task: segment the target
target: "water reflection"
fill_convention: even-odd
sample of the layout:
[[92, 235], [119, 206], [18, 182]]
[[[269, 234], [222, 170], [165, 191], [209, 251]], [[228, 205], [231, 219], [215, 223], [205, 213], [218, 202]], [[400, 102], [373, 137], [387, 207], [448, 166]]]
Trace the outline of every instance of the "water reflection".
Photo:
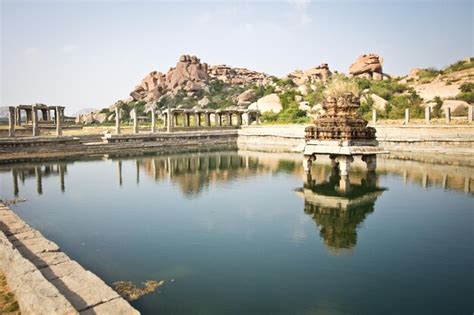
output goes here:
[[[184, 195], [190, 197], [199, 195], [211, 185], [234, 180], [243, 177], [255, 176], [267, 173], [285, 173], [300, 177], [306, 176], [301, 167], [301, 156], [297, 154], [280, 154], [229, 151], [230, 152], [199, 153], [130, 157], [104, 155], [103, 160], [112, 160], [117, 166], [117, 182], [120, 187], [126, 182], [134, 181], [138, 186], [145, 176], [157, 182], [166, 180], [178, 185]], [[378, 175], [393, 174], [401, 176], [403, 183], [416, 183], [426, 189], [436, 186], [446, 189], [461, 191], [467, 193], [473, 194], [474, 168], [451, 165], [439, 165], [408, 161], [379, 159], [377, 171]], [[52, 163], [37, 163], [0, 165], [0, 173], [10, 172], [12, 177], [12, 188], [14, 197], [18, 197], [21, 192], [21, 187], [27, 179], [35, 180], [37, 195], [43, 195], [43, 182], [45, 178], [55, 176], [59, 177], [59, 188], [64, 193], [66, 189], [65, 179], [68, 165], [73, 165], [73, 161], [63, 161]], [[326, 179], [331, 171], [330, 161], [318, 160], [318, 165], [313, 170], [313, 178], [320, 182]], [[343, 191], [347, 183], [347, 179], [339, 179], [338, 189]], [[130, 159], [134, 164], [126, 164], [126, 168], [133, 168], [134, 175], [124, 171], [125, 163]], [[358, 173], [365, 168], [362, 164], [359, 170], [356, 160], [353, 173]]]
[[332, 168], [328, 180], [324, 180], [318, 184], [309, 174], [303, 187], [299, 192], [304, 199], [304, 212], [311, 216], [320, 231], [320, 235], [329, 249], [336, 251], [343, 249], [351, 249], [357, 244], [357, 228], [362, 224], [366, 217], [374, 211], [377, 198], [382, 194], [385, 189], [378, 186], [378, 176], [373, 172], [367, 172], [364, 178], [355, 176], [351, 179], [347, 176], [340, 176], [337, 168]]
[[35, 178], [36, 182], [36, 190], [38, 195], [43, 195], [43, 178], [58, 176], [59, 178], [59, 186], [61, 191], [65, 192], [66, 188], [65, 183], [65, 176], [67, 172], [67, 165], [64, 163], [49, 163], [51, 164], [21, 165], [16, 165], [11, 167], [11, 171], [13, 183], [13, 193], [14, 197], [18, 197], [20, 193], [19, 180], [23, 185], [27, 179], [31, 178]]

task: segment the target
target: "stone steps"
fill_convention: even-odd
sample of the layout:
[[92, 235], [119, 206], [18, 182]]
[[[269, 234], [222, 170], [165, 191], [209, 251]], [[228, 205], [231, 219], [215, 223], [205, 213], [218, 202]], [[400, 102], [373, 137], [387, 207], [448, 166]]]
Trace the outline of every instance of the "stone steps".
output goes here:
[[14, 292], [20, 307], [22, 314], [136, 314], [140, 313], [96, 275], [84, 268], [61, 251], [57, 244], [48, 240], [38, 231], [34, 229], [27, 224], [4, 204], [0, 202], [0, 269], [4, 272], [10, 287]]

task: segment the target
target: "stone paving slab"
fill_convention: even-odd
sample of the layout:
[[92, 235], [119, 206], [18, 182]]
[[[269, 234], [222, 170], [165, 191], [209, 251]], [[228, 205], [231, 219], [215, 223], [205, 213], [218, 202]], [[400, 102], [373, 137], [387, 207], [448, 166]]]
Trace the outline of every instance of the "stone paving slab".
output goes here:
[[62, 252], [45, 252], [41, 253], [35, 253], [37, 254], [29, 253], [23, 253], [23, 256], [28, 259], [39, 269], [45, 268], [46, 267], [56, 265], [65, 262], [69, 261], [70, 259], [67, 255]]
[[30, 252], [34, 254], [46, 252], [54, 252], [59, 251], [59, 246], [53, 242], [48, 240], [43, 237], [38, 237], [38, 238], [22, 240], [22, 241], [18, 240], [12, 241], [12, 244], [17, 247], [20, 252]]
[[62, 278], [66, 276], [68, 276], [74, 273], [80, 273], [84, 271], [84, 268], [77, 263], [77, 262], [70, 260], [59, 264], [46, 267], [41, 270], [42, 274], [49, 280], [53, 280], [57, 278]]
[[51, 281], [65, 296], [78, 311], [82, 311], [108, 301], [120, 297], [117, 292], [116, 292], [105, 284], [102, 280], [92, 273], [83, 269], [81, 271], [75, 272], [61, 278], [58, 278]]
[[80, 313], [80, 315], [84, 315], [105, 314], [124, 315], [133, 314], [140, 314], [138, 311], [130, 312], [130, 305], [125, 300], [121, 299], [115, 299], [86, 310]]

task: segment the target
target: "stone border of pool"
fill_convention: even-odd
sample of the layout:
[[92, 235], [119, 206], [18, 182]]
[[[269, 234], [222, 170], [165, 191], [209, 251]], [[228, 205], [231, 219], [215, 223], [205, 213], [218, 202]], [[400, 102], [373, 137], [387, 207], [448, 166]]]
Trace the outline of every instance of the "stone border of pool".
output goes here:
[[0, 268], [5, 275], [10, 288], [14, 293], [22, 314], [107, 314], [141, 314], [96, 275], [84, 268], [61, 251], [57, 244], [48, 240], [38, 231], [28, 225], [8, 207], [0, 202]]

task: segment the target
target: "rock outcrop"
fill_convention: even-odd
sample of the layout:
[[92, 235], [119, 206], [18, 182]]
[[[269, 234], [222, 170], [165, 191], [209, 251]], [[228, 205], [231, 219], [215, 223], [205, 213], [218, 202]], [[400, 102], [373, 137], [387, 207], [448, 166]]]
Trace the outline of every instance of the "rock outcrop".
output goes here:
[[310, 68], [304, 71], [296, 70], [288, 74], [288, 78], [292, 79], [296, 85], [301, 85], [307, 82], [323, 81], [323, 82], [327, 81], [331, 74], [332, 74], [327, 63], [323, 63], [316, 67]]
[[376, 80], [382, 80], [384, 75], [382, 71], [382, 67], [383, 59], [375, 54], [366, 54], [358, 57], [355, 62], [351, 65], [349, 69], [349, 73], [354, 76], [358, 76]]
[[206, 87], [210, 80], [218, 79], [230, 85], [263, 84], [267, 83], [268, 75], [263, 73], [253, 71], [243, 68], [235, 68], [225, 65], [210, 66], [206, 63], [201, 63], [200, 59], [195, 56], [182, 55], [177, 63], [175, 67], [170, 68], [168, 72], [164, 74], [158, 71], [151, 71], [129, 95], [136, 101], [141, 100], [149, 102], [157, 102], [164, 94], [176, 94], [179, 90], [183, 90], [191, 97], [194, 93]]
[[268, 83], [268, 75], [264, 73], [254, 71], [243, 68], [233, 68], [227, 65], [217, 65], [215, 66], [210, 66], [208, 70], [209, 74], [211, 78], [220, 80], [231, 85], [241, 85], [252, 84], [263, 85]]

